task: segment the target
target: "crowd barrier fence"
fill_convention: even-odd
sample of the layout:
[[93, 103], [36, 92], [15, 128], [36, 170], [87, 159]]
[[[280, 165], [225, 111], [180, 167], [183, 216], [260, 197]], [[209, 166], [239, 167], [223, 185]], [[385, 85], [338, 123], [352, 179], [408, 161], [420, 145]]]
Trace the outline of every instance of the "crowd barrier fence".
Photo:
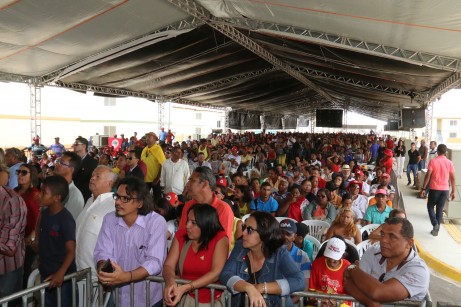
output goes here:
[[[93, 286], [91, 276], [91, 271], [89, 268], [65, 276], [64, 281], [71, 280], [72, 284], [72, 305], [76, 306], [85, 307], [95, 306], [102, 307], [106, 307], [108, 302], [109, 293], [104, 291], [102, 285], [98, 286], [98, 295], [94, 296]], [[340, 306], [342, 302], [347, 301], [352, 302], [352, 306], [359, 306], [359, 304], [352, 296], [342, 295], [326, 294], [315, 292], [296, 292], [291, 295], [299, 296], [299, 301], [294, 305], [301, 307], [305, 305], [309, 299], [317, 299], [317, 306], [322, 306], [322, 300], [330, 300], [333, 302], [331, 306]], [[45, 289], [49, 286], [49, 282], [45, 282], [22, 291], [13, 294], [6, 297], [0, 298], [0, 306], [7, 307], [9, 302], [18, 299], [22, 300], [22, 306], [27, 306], [29, 298], [36, 292], [40, 292], [40, 304], [44, 307], [45, 295]], [[232, 307], [231, 302], [231, 294], [225, 286], [220, 284], [211, 284], [205, 287], [211, 289], [211, 297], [214, 298], [214, 293], [217, 289], [223, 291], [225, 307]], [[165, 285], [164, 280], [161, 276], [150, 276], [145, 279], [146, 286], [146, 290], [149, 289], [152, 282], [162, 284], [163, 289]], [[402, 301], [389, 304], [395, 306], [424, 306], [425, 301]], [[139, 307], [134, 305], [134, 283], [130, 283], [130, 306], [135, 307]], [[114, 301], [116, 307], [120, 306], [118, 299], [118, 287], [111, 292], [114, 294]], [[80, 297], [77, 301], [77, 282], [84, 284], [85, 291], [79, 291]], [[146, 291], [146, 295], [145, 306], [149, 306], [146, 302], [150, 302], [150, 291]], [[176, 279], [177, 284], [182, 284], [189, 283], [189, 280], [180, 279]], [[195, 305], [199, 307], [198, 300], [198, 289], [195, 289]], [[286, 307], [286, 299], [282, 297], [281, 305], [276, 307]], [[58, 307], [61, 306], [59, 287], [57, 292], [58, 298]], [[457, 306], [458, 305], [440, 304], [436, 305], [442, 307]], [[249, 306], [248, 297], [245, 296], [245, 307]], [[210, 305], [214, 306], [216, 302], [212, 301]]]

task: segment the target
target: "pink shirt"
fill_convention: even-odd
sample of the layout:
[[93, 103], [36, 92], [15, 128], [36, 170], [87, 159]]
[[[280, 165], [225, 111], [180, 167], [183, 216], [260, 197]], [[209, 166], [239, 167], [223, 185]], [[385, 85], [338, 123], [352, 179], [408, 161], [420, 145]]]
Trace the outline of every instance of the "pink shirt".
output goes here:
[[432, 171], [430, 182], [430, 189], [433, 190], [443, 190], [441, 191], [449, 190], [449, 176], [450, 172], [454, 172], [454, 166], [453, 162], [449, 160], [443, 155], [442, 155], [435, 158], [431, 159], [428, 166], [428, 170]]

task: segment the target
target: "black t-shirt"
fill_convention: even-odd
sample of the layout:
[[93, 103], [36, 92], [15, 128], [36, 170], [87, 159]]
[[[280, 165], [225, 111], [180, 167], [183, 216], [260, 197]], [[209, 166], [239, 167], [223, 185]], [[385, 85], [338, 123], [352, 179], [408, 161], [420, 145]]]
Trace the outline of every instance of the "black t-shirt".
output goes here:
[[417, 151], [419, 150], [414, 150], [412, 153], [411, 148], [408, 152], [409, 158], [409, 164], [417, 164], [418, 162], [418, 156], [420, 156], [419, 152]]
[[[39, 255], [40, 259], [39, 270], [42, 277], [46, 278], [57, 271], [61, 266], [65, 259], [66, 253], [65, 243], [70, 240], [75, 241], [76, 239], [76, 224], [70, 212], [65, 208], [56, 214], [54, 215], [49, 215], [49, 210], [47, 208], [42, 211], [40, 226], [39, 245]], [[65, 274], [76, 272], [76, 268], [75, 259], [74, 260]]]

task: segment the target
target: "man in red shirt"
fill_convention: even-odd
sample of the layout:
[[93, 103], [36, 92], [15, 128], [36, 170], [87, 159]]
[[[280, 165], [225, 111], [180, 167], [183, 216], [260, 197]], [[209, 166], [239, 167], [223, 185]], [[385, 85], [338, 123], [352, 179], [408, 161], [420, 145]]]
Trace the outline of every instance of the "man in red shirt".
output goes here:
[[[437, 236], [442, 221], [444, 204], [448, 198], [449, 188], [449, 182], [451, 186], [450, 198], [452, 201], [455, 197], [456, 186], [455, 181], [455, 171], [453, 162], [446, 158], [447, 146], [444, 144], [438, 144], [437, 151], [438, 156], [430, 161], [428, 166], [428, 170], [424, 180], [424, 184], [421, 188], [421, 196], [425, 197], [425, 191], [430, 179], [429, 194], [427, 204], [428, 213], [433, 227], [431, 233], [433, 236]], [[434, 205], [435, 207], [435, 213], [434, 210]]]
[[193, 199], [186, 203], [183, 209], [178, 229], [186, 229], [187, 217], [189, 209], [196, 204], [208, 204], [214, 207], [217, 211], [219, 218], [219, 220], [229, 240], [229, 244], [232, 242], [234, 214], [230, 206], [225, 202], [217, 198], [214, 192], [216, 185], [216, 179], [211, 169], [207, 167], [196, 167], [190, 177], [185, 188], [185, 193]]

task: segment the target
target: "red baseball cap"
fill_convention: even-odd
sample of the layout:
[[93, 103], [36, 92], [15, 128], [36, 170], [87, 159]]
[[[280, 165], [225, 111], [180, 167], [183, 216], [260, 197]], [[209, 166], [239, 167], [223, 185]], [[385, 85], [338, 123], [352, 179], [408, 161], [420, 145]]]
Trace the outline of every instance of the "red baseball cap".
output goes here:
[[225, 188], [227, 187], [227, 182], [226, 178], [222, 177], [221, 177], [216, 180], [216, 184], [217, 186], [221, 186]]
[[234, 146], [230, 149], [233, 151], [238, 151], [238, 148], [235, 146]]
[[375, 193], [375, 195], [381, 194], [384, 195], [388, 195], [388, 191], [385, 189], [378, 189]]
[[170, 203], [172, 206], [176, 206], [178, 201], [178, 197], [176, 193], [172, 192], [170, 192], [166, 194], [165, 197]]
[[385, 155], [389, 157], [392, 157], [393, 155], [393, 153], [391, 149], [386, 149], [384, 152]]

